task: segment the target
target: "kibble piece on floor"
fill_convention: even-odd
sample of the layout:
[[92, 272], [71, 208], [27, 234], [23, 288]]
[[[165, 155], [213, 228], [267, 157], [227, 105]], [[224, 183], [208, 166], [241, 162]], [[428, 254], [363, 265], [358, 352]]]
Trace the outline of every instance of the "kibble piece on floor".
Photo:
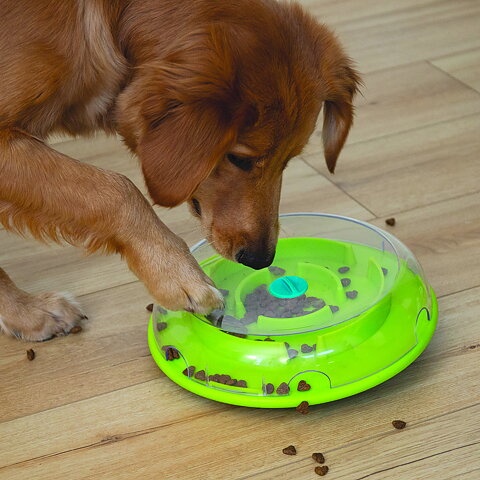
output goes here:
[[27, 358], [29, 361], [33, 361], [35, 358], [35, 351], [32, 349], [30, 349], [26, 351]]
[[396, 223], [396, 219], [393, 217], [387, 219], [386, 218], [385, 223], [390, 226], [394, 226]]
[[313, 351], [313, 347], [310, 346], [306, 344], [302, 344], [301, 349], [302, 353], [311, 353], [309, 352]]
[[247, 384], [245, 380], [239, 380], [236, 384], [237, 387], [246, 388], [247, 388]]
[[282, 452], [286, 455], [295, 455], [297, 454], [295, 446], [291, 445], [288, 446], [283, 449], [282, 448]]
[[323, 466], [316, 466], [314, 470], [316, 474], [320, 476], [324, 476], [328, 473], [329, 469], [329, 467], [325, 465], [321, 465]]
[[315, 453], [313, 453], [312, 456], [313, 460], [320, 464], [321, 464], [325, 463], [325, 459], [323, 454], [319, 452]]
[[294, 349], [289, 349], [288, 351], [288, 355], [290, 359], [292, 359], [298, 356], [298, 351]]
[[351, 299], [355, 299], [358, 295], [358, 291], [354, 290], [350, 291], [347, 291], [346, 294], [347, 298]]
[[196, 373], [195, 373], [194, 377], [199, 380], [204, 381], [206, 380], [206, 375], [204, 370], [201, 370]]
[[330, 308], [332, 313], [336, 313], [339, 309], [339, 307], [334, 305], [329, 305]]
[[311, 389], [311, 386], [304, 380], [300, 380], [300, 381], [297, 388], [298, 391], [307, 391]]
[[266, 383], [265, 390], [267, 394], [272, 394], [274, 391], [274, 385], [272, 383], [268, 383], [267, 385]]
[[281, 395], [288, 394], [290, 390], [290, 389], [287, 383], [283, 382], [277, 387], [277, 388], [276, 392]]
[[153, 311], [153, 307], [154, 307], [153, 303], [148, 304], [146, 307], [145, 307], [147, 311], [151, 312]]
[[160, 331], [158, 332], [165, 330], [167, 327], [167, 323], [165, 322], [158, 322], [157, 325], [157, 331]]
[[276, 276], [280, 276], [285, 274], [285, 269], [283, 269], [279, 267], [273, 266], [268, 267], [269, 272]]
[[77, 325], [78, 326], [74, 326], [69, 332], [71, 334], [77, 334], [81, 332], [83, 331], [81, 330], [83, 330], [81, 326]]
[[192, 377], [195, 371], [195, 367], [194, 366], [190, 366], [186, 368], [182, 372], [185, 376]]
[[340, 267], [338, 270], [338, 272], [343, 274], [344, 273], [348, 272], [351, 269], [347, 266], [343, 266], [345, 267]]
[[399, 429], [400, 430], [405, 428], [407, 424], [404, 421], [400, 420], [396, 420], [392, 421], [392, 424], [395, 429]]
[[350, 285], [351, 281], [351, 279], [347, 278], [342, 278], [341, 280], [342, 286], [346, 287]]
[[296, 408], [297, 411], [302, 414], [308, 414], [308, 410], [309, 404], [307, 401], [302, 401]]

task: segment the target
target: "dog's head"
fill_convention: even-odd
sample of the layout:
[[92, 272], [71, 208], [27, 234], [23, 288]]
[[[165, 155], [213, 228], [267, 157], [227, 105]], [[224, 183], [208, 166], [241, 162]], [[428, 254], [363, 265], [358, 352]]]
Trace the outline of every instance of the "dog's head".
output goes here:
[[313, 131], [322, 105], [324, 109], [323, 138], [325, 156], [328, 168], [332, 173], [354, 117], [352, 100], [360, 80], [333, 34], [295, 4], [262, 3], [252, 0], [250, 9], [224, 5], [220, 11], [210, 12], [205, 27], [187, 34], [163, 58], [139, 66], [131, 83], [121, 96], [117, 115], [119, 130], [129, 146], [139, 156], [149, 192], [155, 203], [170, 208], [188, 200], [193, 214], [200, 218], [208, 238], [220, 254], [254, 268], [262, 268], [272, 263], [278, 232], [278, 210], [283, 170], [291, 158], [299, 154]]

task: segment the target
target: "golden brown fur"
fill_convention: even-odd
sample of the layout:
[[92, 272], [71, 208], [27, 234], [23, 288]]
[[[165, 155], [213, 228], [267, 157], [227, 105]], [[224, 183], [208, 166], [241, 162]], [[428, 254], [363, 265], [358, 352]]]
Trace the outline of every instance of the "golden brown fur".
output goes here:
[[[135, 186], [124, 176], [80, 163], [50, 148], [43, 140], [53, 132], [88, 134], [98, 130], [119, 133], [140, 161], [150, 195], [156, 204], [171, 207], [189, 200], [193, 213], [200, 218], [206, 234], [220, 254], [255, 268], [267, 266], [273, 258], [277, 234], [277, 218], [282, 172], [290, 158], [300, 153], [313, 130], [321, 108], [324, 104], [324, 142], [327, 165], [332, 173], [353, 119], [352, 100], [360, 80], [332, 33], [294, 4], [263, 0], [81, 0], [62, 2], [19, 0], [0, 0], [0, 73], [3, 81], [0, 102], [0, 222], [8, 229], [22, 234], [28, 231], [41, 240], [66, 241], [92, 251], [119, 252], [159, 303], [171, 309], [184, 309], [204, 313], [221, 304], [221, 296], [190, 255], [186, 244], [167, 229]], [[69, 330], [83, 315], [77, 305], [58, 295], [34, 297], [18, 290], [0, 269], [0, 328], [9, 333], [37, 340]], [[34, 310], [36, 304], [53, 322], [38, 314], [20, 315], [19, 308]]]

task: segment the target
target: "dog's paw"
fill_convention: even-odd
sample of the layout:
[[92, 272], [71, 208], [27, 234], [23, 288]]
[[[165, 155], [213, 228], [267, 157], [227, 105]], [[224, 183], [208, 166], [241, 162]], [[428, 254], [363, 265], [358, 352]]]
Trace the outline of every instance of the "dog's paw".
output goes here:
[[224, 298], [217, 288], [215, 288], [208, 277], [198, 268], [192, 266], [192, 269], [182, 273], [178, 272], [171, 278], [167, 285], [157, 285], [155, 289], [152, 289], [152, 293], [160, 305], [172, 311], [185, 310], [192, 313], [201, 314], [207, 314], [216, 309], [223, 308], [224, 302]]
[[67, 335], [73, 327], [77, 326], [81, 320], [87, 318], [77, 301], [69, 293], [45, 293], [41, 294], [23, 296], [21, 300], [11, 304], [7, 310], [0, 312], [0, 330], [7, 334], [26, 341], [44, 341], [54, 337]]

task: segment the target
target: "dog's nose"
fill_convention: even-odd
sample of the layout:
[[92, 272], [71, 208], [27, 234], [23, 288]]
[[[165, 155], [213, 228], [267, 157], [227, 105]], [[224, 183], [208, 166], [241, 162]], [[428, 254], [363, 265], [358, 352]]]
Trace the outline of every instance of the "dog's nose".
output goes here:
[[244, 248], [244, 249], [239, 250], [235, 256], [237, 262], [257, 270], [270, 266], [274, 258], [275, 252], [263, 252], [265, 251], [258, 252]]

